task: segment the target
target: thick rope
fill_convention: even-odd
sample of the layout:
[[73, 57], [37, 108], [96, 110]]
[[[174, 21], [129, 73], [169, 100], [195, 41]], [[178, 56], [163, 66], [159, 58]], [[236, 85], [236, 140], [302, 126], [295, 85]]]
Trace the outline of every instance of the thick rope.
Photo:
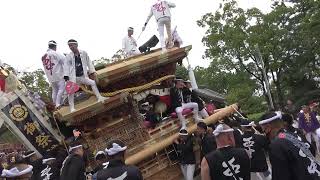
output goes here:
[[[53, 118], [58, 131], [60, 134], [61, 135], [63, 135], [58, 125], [57, 121], [55, 117], [55, 115], [52, 116]], [[70, 154], [67, 146], [64, 138], [62, 138], [62, 143], [68, 155]]]
[[[150, 88], [156, 84], [157, 84], [163, 81], [168, 79], [176, 77], [173, 75], [168, 75], [163, 77], [162, 77], [149, 83], [140, 86], [129, 88], [127, 88], [119, 90], [113, 92], [101, 93], [101, 95], [105, 97], [109, 97], [125, 92], [131, 93], [135, 92], [139, 92]], [[89, 94], [95, 94], [90, 90], [85, 87], [86, 86], [81, 85], [80, 84], [81, 89], [85, 92]]]

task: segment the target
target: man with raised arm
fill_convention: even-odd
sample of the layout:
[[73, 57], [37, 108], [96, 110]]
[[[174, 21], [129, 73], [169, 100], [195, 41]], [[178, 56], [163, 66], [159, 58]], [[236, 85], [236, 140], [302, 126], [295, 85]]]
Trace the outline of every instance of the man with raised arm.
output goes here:
[[166, 26], [167, 35], [168, 37], [169, 47], [170, 49], [173, 45], [172, 41], [171, 28], [171, 15], [170, 8], [173, 8], [177, 6], [173, 3], [167, 1], [157, 0], [157, 2], [153, 5], [151, 7], [150, 12], [146, 21], [142, 29], [144, 31], [148, 23], [152, 16], [154, 16], [157, 22], [161, 45], [162, 51], [163, 53], [166, 52], [166, 47], [164, 35], [164, 26]]

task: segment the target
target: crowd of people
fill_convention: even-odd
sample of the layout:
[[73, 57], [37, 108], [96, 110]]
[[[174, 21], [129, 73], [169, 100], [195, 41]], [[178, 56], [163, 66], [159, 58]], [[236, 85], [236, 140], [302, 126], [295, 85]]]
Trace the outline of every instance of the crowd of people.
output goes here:
[[59, 177], [58, 170], [59, 166], [58, 166], [60, 158], [56, 158], [52, 155], [47, 155], [41, 159], [34, 151], [15, 151], [3, 156], [4, 158], [1, 159], [1, 167], [0, 165], [1, 177], [3, 179], [27, 179], [25, 180], [32, 179], [47, 179], [43, 176], [51, 177], [51, 179], [58, 179]]
[[[178, 138], [173, 142], [176, 150], [184, 179], [191, 180], [196, 176], [199, 169], [202, 180], [218, 179], [253, 180], [311, 180], [320, 179], [320, 164], [315, 157], [319, 152], [319, 130], [320, 126], [318, 112], [318, 103], [313, 103], [308, 106], [304, 105], [298, 112], [289, 100], [284, 113], [278, 111], [267, 112], [261, 117], [259, 122], [250, 121], [240, 110], [232, 116], [222, 119], [215, 124], [206, 124], [204, 119], [209, 116], [203, 102], [192, 88], [189, 81], [176, 77], [174, 81], [174, 85], [170, 90], [171, 108], [177, 115], [181, 123], [181, 127]], [[62, 147], [53, 153], [49, 153], [40, 159], [35, 152], [26, 152], [22, 155], [18, 153], [9, 158], [8, 164], [1, 169], [1, 175], [7, 179], [43, 179], [61, 180], [104, 179], [113, 178], [133, 180], [143, 179], [142, 174], [137, 167], [125, 165], [125, 153], [127, 148], [124, 143], [119, 140], [113, 140], [107, 143], [106, 149], [98, 151], [95, 156], [96, 166], [92, 171], [86, 172], [88, 166], [84, 148], [80, 141], [81, 135], [80, 131], [74, 130], [74, 135], [69, 144], [68, 152]], [[194, 122], [198, 125], [195, 133], [188, 132], [185, 116], [182, 112], [186, 109], [192, 109]], [[197, 159], [194, 150], [197, 144], [200, 148], [200, 163]]]
[[[215, 124], [207, 125], [204, 121], [197, 122], [197, 130], [193, 133], [188, 132], [187, 128], [182, 128], [179, 132], [179, 137], [173, 141], [174, 145], [177, 152], [182, 174], [185, 180], [191, 180], [198, 175], [197, 170], [200, 170], [201, 179], [206, 180], [218, 179], [225, 180], [311, 180], [315, 180], [320, 179], [320, 165], [316, 155], [320, 152], [316, 145], [317, 138], [311, 138], [310, 144], [307, 137], [309, 133], [315, 131], [312, 127], [317, 128], [319, 123], [314, 117], [315, 123], [311, 120], [315, 111], [311, 111], [308, 107], [303, 106], [303, 109], [297, 114], [299, 127], [295, 129], [293, 115], [276, 111], [267, 112], [261, 117], [259, 122], [250, 121], [241, 113], [222, 119]], [[47, 155], [41, 159], [32, 151], [26, 152], [22, 155], [16, 154], [16, 156], [10, 158], [10, 163], [5, 167], [2, 166], [1, 175], [7, 179], [75, 180], [94, 179], [101, 180], [110, 178], [112, 179], [135, 180], [143, 179], [141, 171], [135, 166], [125, 164], [125, 154], [127, 147], [121, 140], [112, 140], [107, 142], [106, 149], [98, 151], [94, 157], [96, 164], [95, 168], [91, 172], [86, 172], [87, 166], [85, 151], [83, 146], [80, 142], [77, 134], [69, 145], [68, 154], [62, 149], [55, 154]], [[196, 145], [200, 147], [200, 158], [201, 162], [198, 162], [194, 150]], [[311, 131], [306, 131], [307, 126]], [[302, 114], [306, 117], [301, 119]], [[313, 106], [313, 110], [317, 109]]]
[[125, 152], [127, 148], [123, 142], [119, 140], [113, 140], [108, 142], [106, 150], [98, 151], [94, 157], [97, 165], [96, 168], [89, 172], [86, 172], [87, 164], [85, 150], [79, 140], [74, 140], [69, 145], [68, 153], [65, 152], [63, 148], [52, 153], [48, 153], [45, 157], [41, 158], [33, 151], [27, 151], [22, 154], [16, 153], [10, 157], [8, 164], [2, 164], [0, 168], [0, 179], [15, 180], [69, 180], [84, 180], [89, 179], [98, 180], [102, 180], [111, 178], [115, 179], [142, 180], [142, 175], [140, 171], [137, 167], [128, 165], [125, 164]]
[[[177, 77], [174, 81], [174, 85], [170, 90], [171, 109], [180, 120], [181, 127], [178, 138], [173, 142], [177, 152], [182, 174], [185, 180], [192, 180], [196, 174], [196, 170], [200, 169], [200, 175], [202, 180], [251, 180], [316, 180], [320, 179], [320, 164], [316, 157], [320, 149], [320, 127], [317, 109], [318, 104], [314, 103], [310, 106], [305, 106], [297, 113], [293, 104], [289, 101], [284, 113], [277, 111], [271, 111], [264, 114], [257, 123], [252, 121], [238, 111], [236, 116], [221, 119], [218, 123], [207, 125], [204, 120], [209, 116], [202, 100], [193, 90], [190, 82]], [[97, 167], [90, 172], [86, 172], [87, 168], [86, 151], [76, 135], [69, 145], [67, 150], [62, 146], [52, 153], [45, 154], [43, 158], [39, 158], [37, 152], [31, 151], [20, 153], [13, 153], [0, 168], [1, 178], [10, 179], [61, 180], [80, 180], [91, 179], [102, 180], [106, 179], [129, 180], [140, 180], [144, 178], [138, 167], [125, 164], [125, 155], [127, 148], [124, 142], [117, 140], [111, 140], [106, 143], [106, 149], [97, 151], [94, 158]], [[54, 40], [48, 42], [48, 50], [42, 58], [45, 73], [52, 87], [52, 99], [58, 109], [61, 105], [62, 95], [65, 90], [68, 94], [69, 104], [71, 112], [75, 111], [74, 100], [74, 94], [79, 88], [78, 84], [90, 85], [99, 102], [104, 102], [107, 98], [101, 96], [96, 83], [96, 71], [86, 51], [78, 50], [78, 42], [71, 38], [68, 42], [71, 52], [65, 56], [57, 52], [57, 44]], [[150, 8], [150, 13], [142, 30], [144, 31], [151, 17], [154, 16], [157, 22], [162, 51], [164, 53], [176, 43], [182, 43], [175, 30], [171, 32], [171, 17], [170, 8], [174, 8], [175, 4], [164, 1], [158, 1]], [[136, 40], [132, 37], [134, 28], [128, 27], [128, 34], [123, 40], [123, 50], [127, 57], [139, 54]], [[188, 132], [187, 123], [184, 112], [187, 108], [193, 112], [193, 118], [197, 126], [196, 133]], [[194, 151], [194, 145], [200, 146], [200, 162], [198, 162]], [[164, 38], [164, 25], [166, 27], [168, 38], [167, 44]]]
[[[181, 124], [181, 128], [179, 132], [179, 138], [174, 141], [182, 173], [185, 180], [192, 180], [199, 168], [201, 178], [205, 180], [218, 179], [253, 180], [257, 179], [262, 180], [302, 180], [306, 179], [311, 180], [320, 179], [320, 164], [315, 157], [319, 152], [320, 127], [317, 103], [302, 106], [299, 112], [289, 100], [284, 110], [286, 112], [269, 112], [263, 115], [259, 122], [250, 121], [243, 113], [237, 112], [234, 116], [223, 119], [216, 124], [207, 125], [203, 120], [209, 116], [202, 100], [192, 88], [190, 82], [176, 76], [173, 86], [170, 90], [170, 97], [171, 109], [177, 116]], [[105, 150], [97, 152], [95, 158], [97, 166], [92, 172], [86, 172], [87, 165], [83, 145], [75, 137], [66, 153], [63, 148], [54, 154], [48, 153], [44, 158], [39, 159], [35, 152], [27, 152], [23, 155], [16, 153], [14, 157], [10, 157], [7, 165], [1, 167], [1, 175], [7, 179], [48, 179], [59, 180], [100, 179], [116, 178], [123, 179], [144, 179], [138, 167], [125, 165], [125, 152], [127, 148], [124, 143], [118, 140], [109, 142]], [[89, 66], [90, 62], [85, 52], [77, 49], [77, 42], [69, 39], [69, 45], [71, 52], [66, 61], [70, 64], [69, 73], [62, 78], [67, 81], [71, 78], [75, 78], [75, 82], [91, 85], [93, 90], [95, 89], [98, 100], [102, 99], [94, 81], [89, 78], [92, 74], [84, 72], [84, 65]], [[192, 111], [194, 120], [197, 124], [197, 131], [193, 134], [188, 132], [184, 111], [187, 109]], [[54, 96], [60, 96], [59, 83], [57, 83], [57, 89], [53, 91], [53, 99], [59, 107], [60, 102]], [[201, 162], [197, 162], [194, 150], [195, 143], [200, 147], [200, 156]], [[55, 50], [56, 46], [55, 41], [50, 41], [48, 53]], [[49, 68], [45, 70], [48, 75], [52, 69]], [[45, 55], [42, 59], [47, 63]], [[81, 62], [87, 58], [87, 63]], [[71, 92], [74, 87], [70, 86]], [[78, 69], [73, 67], [83, 67]], [[51, 85], [55, 85], [54, 80]], [[61, 68], [66, 69], [63, 65]]]
[[195, 175], [195, 171], [197, 168], [193, 146], [198, 143], [200, 148], [201, 170], [201, 179], [206, 180], [214, 179], [229, 180], [301, 180], [308, 179], [313, 180], [320, 179], [320, 167], [319, 160], [315, 158], [319, 152], [318, 142], [319, 140], [319, 122], [317, 117], [318, 103], [313, 103], [309, 106], [302, 106], [300, 112], [290, 111], [283, 112], [277, 111], [266, 112], [261, 118], [259, 122], [250, 121], [240, 112], [231, 118], [225, 118], [215, 125], [208, 126], [203, 122], [198, 122], [196, 132], [191, 134], [185, 129], [181, 129], [179, 133], [179, 139], [175, 141], [179, 155], [182, 174], [186, 180], [192, 180]]

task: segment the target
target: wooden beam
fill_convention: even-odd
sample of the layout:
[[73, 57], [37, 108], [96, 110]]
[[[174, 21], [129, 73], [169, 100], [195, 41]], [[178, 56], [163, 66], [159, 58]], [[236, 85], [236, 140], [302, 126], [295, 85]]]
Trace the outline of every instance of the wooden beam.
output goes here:
[[4, 119], [0, 118], [0, 129], [4, 123]]
[[[128, 157], [126, 160], [126, 164], [136, 164], [140, 162], [158, 152], [171, 145], [174, 141], [174, 140], [178, 138], [178, 133], [174, 133], [176, 134], [172, 135], [165, 139], [155, 144], [152, 144], [148, 147], [147, 147], [143, 150], [133, 155]], [[206, 118], [204, 121], [207, 124], [211, 124], [215, 123], [219, 120], [223, 119], [223, 118], [232, 114], [235, 113], [235, 109], [238, 109], [238, 106], [235, 104], [232, 105], [222, 109], [218, 112]], [[195, 124], [190, 127], [188, 127], [188, 132], [191, 133], [195, 132], [197, 125]]]

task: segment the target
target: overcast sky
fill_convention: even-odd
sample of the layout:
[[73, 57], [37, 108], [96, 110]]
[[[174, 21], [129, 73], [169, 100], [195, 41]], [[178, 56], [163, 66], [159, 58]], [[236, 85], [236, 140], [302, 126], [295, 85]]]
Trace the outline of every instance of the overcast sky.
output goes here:
[[[20, 70], [33, 70], [37, 68], [42, 68], [41, 57], [46, 51], [48, 40], [55, 40], [58, 44], [58, 51], [64, 53], [70, 52], [66, 42], [71, 38], [76, 39], [79, 44], [79, 48], [87, 51], [92, 60], [102, 57], [110, 58], [115, 52], [121, 48], [121, 43], [122, 39], [126, 34], [127, 27], [131, 26], [135, 28], [135, 38], [137, 38], [150, 10], [150, 5], [156, 0], [46, 0], [4, 0], [0, 2], [0, 59], [5, 63], [7, 63]], [[173, 27], [177, 25], [179, 33], [185, 45], [193, 45], [189, 58], [193, 67], [198, 65], [203, 66], [207, 66], [210, 61], [201, 59], [205, 49], [201, 41], [205, 31], [197, 26], [196, 21], [200, 19], [202, 15], [217, 10], [220, 0], [200, 0], [196, 1], [186, 0], [170, 0], [178, 6], [171, 11], [173, 15], [172, 21]], [[265, 12], [270, 11], [271, 0], [239, 0], [239, 5], [244, 8], [253, 7], [257, 7]], [[146, 30], [138, 41], [138, 45], [142, 44], [154, 34], [158, 35], [156, 24], [153, 17], [149, 22]]]

